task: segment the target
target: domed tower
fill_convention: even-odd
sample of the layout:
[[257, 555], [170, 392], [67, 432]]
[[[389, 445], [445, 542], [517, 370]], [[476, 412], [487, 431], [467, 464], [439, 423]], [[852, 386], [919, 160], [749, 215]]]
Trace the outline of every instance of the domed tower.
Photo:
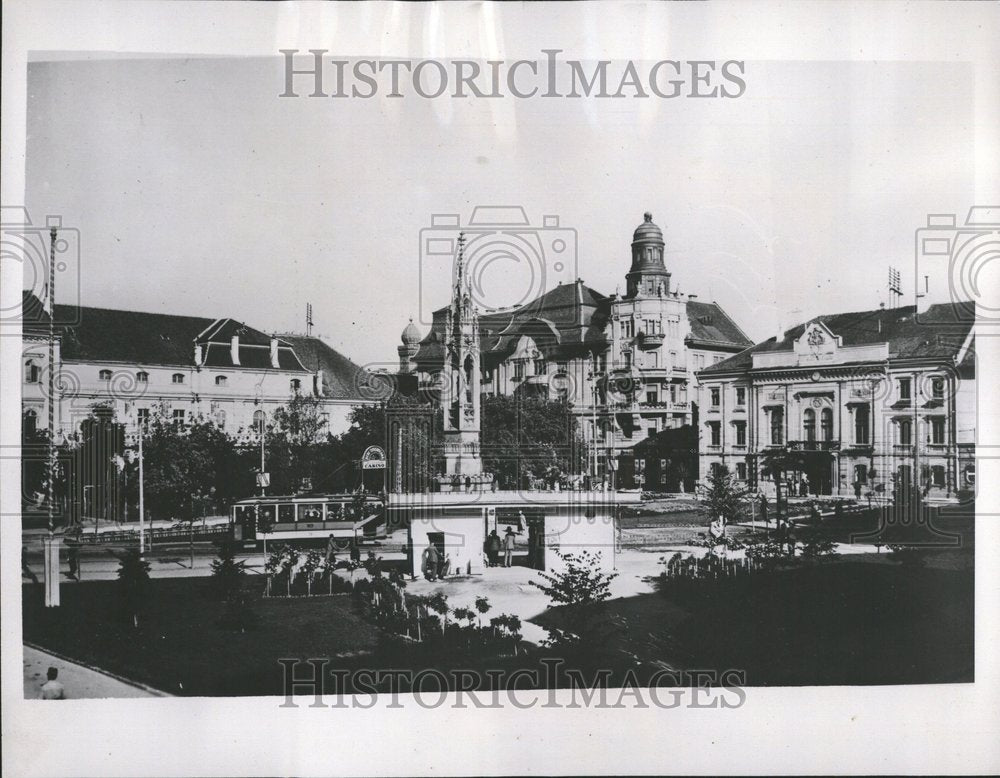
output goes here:
[[419, 330], [410, 318], [409, 322], [402, 332], [401, 337], [402, 345], [397, 348], [399, 359], [399, 369], [401, 373], [411, 373], [415, 370], [416, 366], [413, 360], [419, 350], [419, 346], [422, 336]]
[[668, 295], [670, 290], [670, 274], [664, 265], [664, 254], [665, 244], [662, 232], [658, 226], [653, 222], [651, 213], [647, 211], [644, 215], [644, 222], [635, 229], [632, 244], [632, 262], [630, 270], [626, 275], [627, 285], [627, 297], [631, 298], [639, 296], [652, 297]]

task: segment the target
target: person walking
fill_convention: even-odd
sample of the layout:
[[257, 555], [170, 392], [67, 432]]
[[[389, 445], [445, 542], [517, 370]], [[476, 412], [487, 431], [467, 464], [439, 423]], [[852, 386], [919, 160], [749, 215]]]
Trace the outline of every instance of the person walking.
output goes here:
[[504, 552], [504, 567], [511, 567], [513, 553], [515, 546], [515, 534], [512, 528], [508, 527], [506, 531], [503, 543]]
[[440, 555], [435, 545], [429, 542], [427, 547], [422, 551], [422, 563], [421, 570], [426, 580], [431, 581], [435, 581], [439, 570]]
[[486, 550], [490, 568], [498, 565], [499, 553], [503, 544], [497, 532], [494, 528], [489, 535], [486, 542]]
[[47, 700], [65, 700], [65, 689], [62, 683], [57, 680], [58, 676], [58, 668], [50, 666], [47, 671], [47, 679], [46, 683], [42, 685], [38, 699]]
[[325, 560], [328, 567], [335, 567], [336, 561], [336, 544], [334, 534], [330, 533], [327, 540]]
[[761, 493], [760, 498], [760, 513], [762, 521], [765, 527], [767, 527], [769, 523], [768, 508], [768, 501], [765, 493]]
[[80, 533], [78, 529], [73, 535], [67, 537], [66, 541], [67, 557], [69, 568], [68, 577], [79, 581], [80, 536]]

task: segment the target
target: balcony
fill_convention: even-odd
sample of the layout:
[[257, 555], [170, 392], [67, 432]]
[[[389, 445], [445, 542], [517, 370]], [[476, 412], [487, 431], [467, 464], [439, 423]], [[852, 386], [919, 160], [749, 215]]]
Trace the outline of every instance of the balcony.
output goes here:
[[805, 441], [789, 441], [786, 448], [790, 451], [838, 451], [840, 448], [840, 440], [807, 440]]
[[638, 337], [638, 344], [641, 349], [650, 349], [659, 348], [664, 342], [664, 333], [641, 333]]

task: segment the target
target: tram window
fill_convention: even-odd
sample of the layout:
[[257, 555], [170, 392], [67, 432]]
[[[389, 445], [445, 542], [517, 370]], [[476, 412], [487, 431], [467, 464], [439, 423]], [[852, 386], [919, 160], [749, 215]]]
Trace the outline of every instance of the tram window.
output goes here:
[[294, 523], [295, 519], [295, 506], [292, 504], [281, 504], [277, 506], [278, 508], [278, 523]]
[[258, 508], [258, 513], [259, 521], [265, 524], [273, 524], [275, 515], [275, 505], [260, 505]]
[[297, 521], [302, 522], [317, 522], [322, 520], [322, 512], [320, 503], [313, 503], [311, 504], [299, 504], [297, 507]]
[[255, 517], [254, 506], [235, 506], [235, 520], [241, 523], [252, 519]]
[[343, 519], [343, 503], [327, 503], [327, 521], [337, 521]]

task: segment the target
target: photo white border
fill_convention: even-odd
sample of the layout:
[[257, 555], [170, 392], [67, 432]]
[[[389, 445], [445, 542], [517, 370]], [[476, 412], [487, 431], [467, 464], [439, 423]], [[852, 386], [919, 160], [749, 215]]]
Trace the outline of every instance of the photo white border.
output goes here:
[[[287, 710], [270, 698], [68, 701], [57, 706], [22, 700], [20, 580], [15, 578], [21, 531], [12, 521], [0, 526], [2, 558], [3, 763], [9, 775], [361, 774], [650, 773], [994, 772], [1000, 769], [1000, 724], [996, 641], [1000, 580], [997, 567], [1000, 459], [984, 459], [979, 466], [981, 518], [976, 529], [976, 683], [968, 685], [751, 689], [746, 705], [736, 710], [422, 710], [414, 706], [393, 710]], [[541, 48], [560, 48], [578, 58], [679, 59], [968, 61], [976, 71], [976, 204], [996, 204], [998, 196], [1000, 100], [997, 4], [712, 2], [708, 3], [395, 4], [239, 3], [12, 0], [3, 4], [1, 198], [4, 204], [23, 203], [27, 62], [78, 51], [93, 56], [275, 56], [279, 48], [324, 48], [342, 55], [536, 58]], [[18, 441], [20, 418], [19, 342], [0, 337], [0, 442]], [[17, 464], [2, 460], [0, 508], [7, 516], [20, 510]], [[979, 338], [979, 386], [997, 386], [997, 338]], [[980, 440], [1000, 440], [995, 392], [981, 391]], [[3, 266], [0, 288], [4, 308], [21, 293], [18, 268]]]

